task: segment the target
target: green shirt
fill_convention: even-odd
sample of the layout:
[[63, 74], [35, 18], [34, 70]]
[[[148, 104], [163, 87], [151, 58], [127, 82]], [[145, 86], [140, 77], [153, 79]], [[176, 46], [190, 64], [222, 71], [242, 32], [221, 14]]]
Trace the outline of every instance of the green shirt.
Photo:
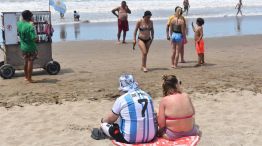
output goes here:
[[19, 36], [20, 38], [20, 47], [23, 52], [33, 52], [37, 51], [35, 40], [37, 37], [36, 35], [34, 26], [29, 22], [23, 21], [19, 21], [17, 24]]

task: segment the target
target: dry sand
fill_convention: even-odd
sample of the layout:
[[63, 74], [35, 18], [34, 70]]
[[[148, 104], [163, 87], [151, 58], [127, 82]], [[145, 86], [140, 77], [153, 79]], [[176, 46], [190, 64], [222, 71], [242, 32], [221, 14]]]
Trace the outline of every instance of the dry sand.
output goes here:
[[170, 69], [170, 62], [171, 49], [168, 41], [154, 41], [150, 50], [148, 58], [149, 73], [144, 73], [140, 71], [141, 58], [139, 48], [133, 51], [131, 43], [124, 45], [117, 45], [112, 41], [61, 42], [53, 44], [53, 58], [60, 63], [62, 69], [59, 75], [53, 76], [47, 75], [42, 69], [35, 69], [33, 78], [38, 83], [30, 84], [25, 82], [21, 71], [17, 71], [15, 77], [10, 80], [0, 80], [0, 136], [1, 146], [26, 146], [30, 145], [39, 146], [89, 146], [112, 145], [109, 140], [94, 141], [90, 137], [91, 129], [99, 126], [100, 119], [110, 110], [114, 100], [119, 94], [117, 90], [118, 84], [117, 80], [120, 74], [126, 72], [133, 74], [143, 89], [151, 94], [157, 107], [162, 94], [161, 89], [161, 75], [166, 74], [175, 74], [182, 80], [184, 91], [188, 93], [192, 99], [196, 109], [196, 122], [200, 127], [203, 134], [199, 146], [237, 146], [242, 145], [247, 146], [262, 145], [262, 126], [262, 118], [259, 114], [262, 110], [262, 70], [261, 66], [262, 56], [262, 35], [249, 36], [214, 38], [206, 39], [206, 59], [207, 65], [198, 68], [194, 68], [197, 58], [192, 40], [185, 47], [185, 58], [187, 63], [179, 65], [183, 68], [177, 69]]

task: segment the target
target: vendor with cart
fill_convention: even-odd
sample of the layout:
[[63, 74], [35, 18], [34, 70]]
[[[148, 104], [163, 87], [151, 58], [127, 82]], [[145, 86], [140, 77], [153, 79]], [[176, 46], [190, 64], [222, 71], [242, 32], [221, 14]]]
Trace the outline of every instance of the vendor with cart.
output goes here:
[[32, 78], [33, 62], [36, 59], [37, 55], [37, 51], [36, 42], [37, 36], [32, 21], [33, 21], [32, 18], [33, 15], [31, 11], [27, 10], [26, 10], [22, 12], [22, 20], [17, 23], [18, 32], [20, 39], [20, 48], [22, 52], [24, 60], [25, 61], [24, 66], [25, 80], [26, 80], [31, 83], [33, 82]]

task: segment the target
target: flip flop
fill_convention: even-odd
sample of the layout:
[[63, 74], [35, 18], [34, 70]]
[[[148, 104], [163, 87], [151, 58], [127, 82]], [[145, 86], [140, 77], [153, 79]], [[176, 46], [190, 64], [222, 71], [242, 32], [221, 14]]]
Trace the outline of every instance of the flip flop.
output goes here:
[[107, 137], [103, 132], [101, 129], [97, 128], [93, 128], [91, 135], [91, 139], [92, 138], [96, 140], [106, 139]]

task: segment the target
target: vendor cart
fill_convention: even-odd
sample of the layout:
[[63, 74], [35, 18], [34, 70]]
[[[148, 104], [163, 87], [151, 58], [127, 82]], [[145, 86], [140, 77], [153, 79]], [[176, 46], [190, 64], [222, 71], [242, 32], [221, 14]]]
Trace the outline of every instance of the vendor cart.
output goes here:
[[[19, 42], [19, 36], [17, 30], [17, 23], [21, 18], [21, 12], [2, 12], [2, 26], [3, 26], [2, 30], [3, 44], [1, 45], [1, 49], [4, 53], [4, 60], [0, 62], [0, 76], [5, 79], [9, 79], [13, 77], [15, 73], [15, 70], [24, 70], [24, 60], [20, 49]], [[35, 30], [37, 34], [37, 47], [38, 53], [37, 58], [34, 62], [33, 69], [42, 68], [46, 70], [49, 75], [55, 75], [59, 73], [60, 69], [60, 64], [52, 59], [52, 36], [53, 30], [51, 24], [51, 11], [33, 11], [33, 18]]]

